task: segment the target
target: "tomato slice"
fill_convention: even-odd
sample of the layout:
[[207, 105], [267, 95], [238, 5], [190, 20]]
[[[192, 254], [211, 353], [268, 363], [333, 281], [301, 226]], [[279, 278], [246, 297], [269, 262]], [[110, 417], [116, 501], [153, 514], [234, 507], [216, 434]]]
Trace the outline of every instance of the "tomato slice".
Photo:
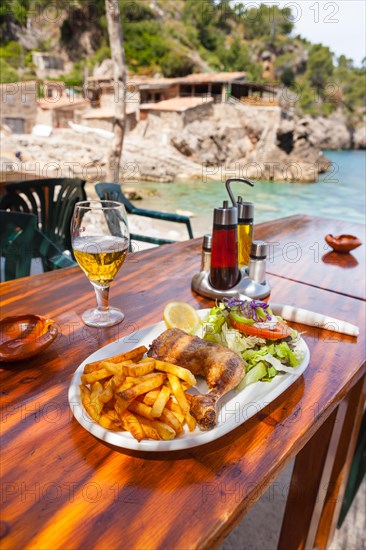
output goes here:
[[228, 318], [230, 326], [236, 329], [240, 332], [244, 334], [249, 335], [256, 336], [260, 338], [272, 340], [284, 339], [291, 335], [291, 329], [285, 323], [278, 321], [274, 328], [262, 328], [255, 325], [247, 324], [236, 321], [232, 318], [230, 313]]

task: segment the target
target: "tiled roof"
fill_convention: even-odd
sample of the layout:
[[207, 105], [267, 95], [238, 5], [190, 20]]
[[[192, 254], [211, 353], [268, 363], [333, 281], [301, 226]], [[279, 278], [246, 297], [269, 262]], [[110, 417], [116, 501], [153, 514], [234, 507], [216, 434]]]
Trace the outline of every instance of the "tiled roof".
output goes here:
[[83, 98], [79, 97], [75, 97], [61, 96], [62, 97], [50, 98], [43, 98], [38, 101], [39, 107], [44, 110], [50, 110], [67, 107], [78, 107], [89, 104], [89, 101]]
[[[136, 75], [136, 76], [130, 75], [126, 84], [131, 85], [135, 84], [142, 88], [145, 87], [151, 87], [155, 86], [159, 87], [172, 85], [175, 84], [188, 84], [211, 83], [226, 83], [231, 82], [237, 79], [242, 79], [246, 77], [246, 72], [209, 72], [207, 73], [196, 73], [188, 75], [184, 77], [172, 78], [155, 78]], [[113, 77], [111, 76], [105, 75], [102, 77], [90, 77], [87, 79], [91, 82], [106, 81], [112, 81]]]
[[183, 112], [189, 109], [198, 107], [213, 102], [213, 98], [191, 97], [179, 97], [165, 100], [155, 103], [148, 103], [140, 105], [140, 110], [151, 110], [164, 111]]
[[191, 74], [181, 78], [177, 79], [181, 83], [189, 84], [210, 83], [226, 83], [231, 82], [237, 79], [241, 79], [246, 77], [246, 72], [212, 72], [210, 73], [201, 73]]

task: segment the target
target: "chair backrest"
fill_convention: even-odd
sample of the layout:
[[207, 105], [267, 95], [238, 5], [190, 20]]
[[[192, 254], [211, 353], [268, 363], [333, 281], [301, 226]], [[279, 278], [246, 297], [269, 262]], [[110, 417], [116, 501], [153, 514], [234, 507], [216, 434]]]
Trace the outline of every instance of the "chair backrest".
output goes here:
[[6, 194], [1, 200], [0, 205], [0, 209], [36, 214], [38, 221], [38, 227], [42, 230], [43, 234], [50, 238], [53, 243], [63, 249], [71, 250], [70, 225], [75, 203], [81, 201], [86, 200], [85, 185], [85, 181], [77, 178], [56, 178], [52, 179], [36, 180], [10, 183], [5, 186]]
[[42, 258], [43, 270], [48, 271], [64, 267], [68, 267], [78, 265], [72, 259], [62, 254], [62, 251], [37, 228], [37, 218], [34, 214], [15, 212], [0, 210], [0, 257], [5, 258], [4, 273], [5, 280], [11, 280], [16, 278], [30, 275], [32, 258]]
[[37, 226], [37, 218], [34, 214], [0, 211], [0, 257], [5, 259], [4, 272], [5, 280], [9, 280], [29, 275], [30, 274], [31, 262], [33, 254], [33, 243]]
[[[193, 238], [193, 234], [189, 218], [181, 215], [144, 209], [136, 207], [127, 199], [123, 193], [120, 185], [115, 183], [99, 183], [95, 185], [95, 189], [98, 195], [101, 200], [113, 200], [123, 203], [128, 214], [166, 221], [185, 224], [188, 232], [189, 238]], [[135, 240], [159, 245], [177, 242], [173, 240], [131, 233], [130, 236], [132, 240]]]
[[119, 184], [113, 183], [97, 183], [95, 187], [96, 192], [101, 200], [108, 200], [120, 202], [124, 204], [127, 213], [132, 213], [136, 209], [131, 202], [127, 199], [123, 193]]

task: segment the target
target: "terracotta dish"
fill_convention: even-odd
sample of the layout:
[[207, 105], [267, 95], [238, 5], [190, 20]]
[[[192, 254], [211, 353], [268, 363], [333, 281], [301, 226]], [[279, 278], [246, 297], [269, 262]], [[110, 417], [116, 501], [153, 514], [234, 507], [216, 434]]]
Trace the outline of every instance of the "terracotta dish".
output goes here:
[[37, 315], [27, 314], [8, 317], [0, 320], [0, 362], [20, 361], [29, 358], [39, 353], [50, 345], [55, 339], [58, 333], [57, 328], [53, 321]]
[[335, 236], [329, 234], [325, 236], [325, 240], [330, 247], [336, 252], [347, 253], [359, 247], [362, 243], [358, 238], [352, 235], [347, 235], [347, 234]]

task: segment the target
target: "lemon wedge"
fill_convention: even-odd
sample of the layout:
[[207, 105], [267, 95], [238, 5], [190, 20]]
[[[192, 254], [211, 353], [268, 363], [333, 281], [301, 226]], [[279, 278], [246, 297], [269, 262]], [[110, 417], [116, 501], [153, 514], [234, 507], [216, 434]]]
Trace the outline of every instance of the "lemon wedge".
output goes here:
[[168, 303], [165, 307], [163, 314], [163, 317], [167, 328], [178, 328], [187, 332], [192, 332], [199, 323], [200, 319], [197, 312], [190, 304], [183, 302], [174, 301]]

